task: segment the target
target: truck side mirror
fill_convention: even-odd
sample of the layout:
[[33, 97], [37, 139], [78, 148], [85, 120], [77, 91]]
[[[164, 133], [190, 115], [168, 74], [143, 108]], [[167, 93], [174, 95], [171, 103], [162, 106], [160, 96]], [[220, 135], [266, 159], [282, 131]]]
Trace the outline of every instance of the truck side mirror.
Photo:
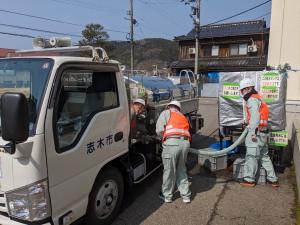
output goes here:
[[6, 93], [1, 96], [1, 116], [2, 138], [5, 140], [11, 142], [11, 146], [7, 146], [6, 150], [10, 149], [9, 153], [13, 154], [15, 150], [15, 144], [18, 143], [23, 142], [27, 140], [29, 135], [29, 112], [28, 107], [27, 100], [24, 94], [20, 93]]

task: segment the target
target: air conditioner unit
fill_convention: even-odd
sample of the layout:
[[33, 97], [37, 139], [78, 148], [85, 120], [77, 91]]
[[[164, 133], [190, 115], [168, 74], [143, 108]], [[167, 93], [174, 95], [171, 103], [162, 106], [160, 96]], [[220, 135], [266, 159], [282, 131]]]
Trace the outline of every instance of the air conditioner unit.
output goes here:
[[257, 52], [257, 46], [254, 44], [250, 45], [248, 47], [248, 52]]
[[195, 48], [189, 48], [189, 54], [195, 54], [196, 52]]

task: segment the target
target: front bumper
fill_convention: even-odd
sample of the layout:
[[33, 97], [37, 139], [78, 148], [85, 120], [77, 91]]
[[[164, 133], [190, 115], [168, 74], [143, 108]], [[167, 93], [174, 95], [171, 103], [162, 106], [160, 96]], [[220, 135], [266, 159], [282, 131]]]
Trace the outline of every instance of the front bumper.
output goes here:
[[[25, 223], [20, 223], [16, 221], [12, 220], [8, 217], [6, 217], [2, 215], [0, 215], [0, 224], [3, 225], [25, 225]], [[50, 224], [52, 223], [49, 222], [41, 224], [42, 225], [52, 225]]]

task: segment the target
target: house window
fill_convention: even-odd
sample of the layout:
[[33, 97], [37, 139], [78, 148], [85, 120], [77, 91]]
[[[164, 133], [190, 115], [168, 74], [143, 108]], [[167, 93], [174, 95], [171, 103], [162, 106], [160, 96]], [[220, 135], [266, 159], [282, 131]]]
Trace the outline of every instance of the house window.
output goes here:
[[211, 55], [214, 56], [219, 56], [219, 45], [216, 45], [212, 46], [212, 48]]
[[203, 56], [206, 57], [211, 57], [212, 55], [212, 46], [204, 46], [203, 49]]
[[238, 55], [239, 49], [239, 45], [237, 44], [232, 44], [230, 47], [230, 55], [234, 56], [237, 55]]
[[231, 45], [230, 46], [230, 55], [232, 56], [243, 55], [247, 55], [247, 49], [248, 45], [246, 44], [233, 44]]
[[239, 47], [239, 55], [247, 55], [247, 51], [248, 45], [246, 44], [240, 44]]

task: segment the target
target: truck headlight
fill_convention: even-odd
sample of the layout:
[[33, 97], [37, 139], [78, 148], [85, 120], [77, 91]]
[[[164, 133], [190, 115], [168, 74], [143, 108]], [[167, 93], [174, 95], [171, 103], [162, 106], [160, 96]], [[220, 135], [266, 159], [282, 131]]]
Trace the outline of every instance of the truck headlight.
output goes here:
[[43, 180], [38, 182], [16, 190], [6, 193], [8, 211], [10, 216], [19, 219], [29, 221], [37, 221], [42, 220], [47, 218], [51, 216], [50, 205], [49, 195], [48, 188], [48, 184], [47, 180]]

